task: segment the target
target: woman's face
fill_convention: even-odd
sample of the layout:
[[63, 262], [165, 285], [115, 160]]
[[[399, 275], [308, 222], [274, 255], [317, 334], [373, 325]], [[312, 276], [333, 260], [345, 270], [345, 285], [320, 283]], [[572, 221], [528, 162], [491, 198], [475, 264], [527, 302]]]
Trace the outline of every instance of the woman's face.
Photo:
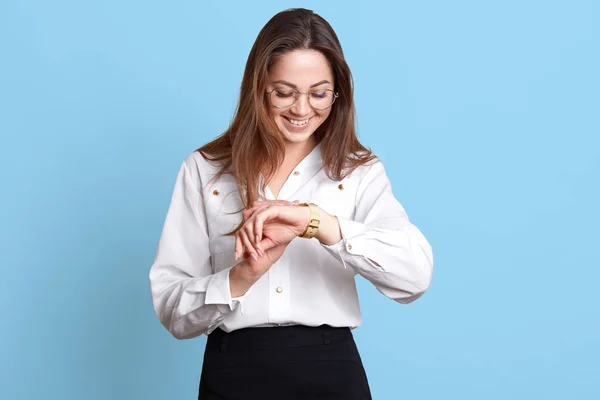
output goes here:
[[[325, 89], [334, 90], [334, 80], [333, 73], [326, 58], [322, 53], [312, 50], [297, 50], [282, 55], [269, 72], [269, 79], [266, 92], [276, 91], [269, 96], [276, 101], [288, 101], [285, 96], [291, 96], [292, 90], [305, 93], [313, 91], [313, 104], [318, 104], [321, 95]], [[309, 140], [318, 127], [327, 119], [331, 111], [331, 107], [321, 110], [313, 108], [309, 102], [308, 96], [300, 94], [294, 104], [287, 108], [277, 108], [269, 101], [269, 113], [276, 123], [285, 140], [292, 143], [301, 143]]]

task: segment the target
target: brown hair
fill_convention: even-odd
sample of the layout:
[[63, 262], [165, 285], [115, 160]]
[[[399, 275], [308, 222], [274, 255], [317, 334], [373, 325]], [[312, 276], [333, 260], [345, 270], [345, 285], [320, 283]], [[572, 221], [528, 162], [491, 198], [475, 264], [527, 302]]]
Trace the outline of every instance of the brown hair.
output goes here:
[[284, 140], [268, 111], [269, 104], [266, 94], [266, 88], [269, 70], [283, 54], [300, 49], [320, 51], [329, 61], [335, 80], [335, 90], [339, 95], [328, 117], [314, 133], [316, 142], [321, 144], [323, 164], [328, 178], [340, 181], [359, 166], [372, 160], [376, 157], [358, 141], [355, 126], [355, 111], [353, 97], [353, 82], [351, 72], [345, 60], [341, 46], [336, 34], [327, 21], [310, 10], [298, 8], [283, 11], [272, 17], [260, 32], [249, 54], [241, 85], [239, 102], [231, 125], [224, 133], [197, 150], [209, 161], [217, 161], [222, 166], [215, 178], [230, 170], [238, 184], [238, 189], [245, 208], [249, 208], [258, 197], [259, 173], [263, 173], [265, 186], [282, 163], [285, 155]]

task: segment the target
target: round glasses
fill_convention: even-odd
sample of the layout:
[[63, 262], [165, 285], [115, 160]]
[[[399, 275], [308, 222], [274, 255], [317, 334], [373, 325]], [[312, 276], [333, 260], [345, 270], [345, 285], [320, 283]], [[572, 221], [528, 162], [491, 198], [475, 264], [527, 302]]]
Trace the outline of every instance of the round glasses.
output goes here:
[[300, 95], [307, 95], [309, 103], [312, 108], [319, 110], [323, 110], [332, 106], [338, 96], [339, 95], [332, 90], [326, 89], [315, 89], [305, 93], [290, 89], [274, 89], [267, 93], [271, 103], [274, 107], [282, 109], [290, 107], [294, 105]]

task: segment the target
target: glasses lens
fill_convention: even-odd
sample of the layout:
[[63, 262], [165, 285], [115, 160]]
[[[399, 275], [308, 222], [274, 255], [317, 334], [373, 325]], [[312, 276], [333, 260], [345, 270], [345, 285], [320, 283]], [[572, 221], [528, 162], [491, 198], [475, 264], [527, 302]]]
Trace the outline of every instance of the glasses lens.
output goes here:
[[332, 105], [335, 100], [335, 96], [333, 90], [314, 90], [316, 91], [311, 91], [309, 97], [311, 106], [316, 109], [324, 109], [328, 108]]
[[291, 90], [280, 89], [276, 89], [271, 92], [270, 97], [272, 103], [275, 107], [284, 108], [293, 105], [296, 99], [295, 92]]
[[[318, 109], [328, 109], [334, 102], [336, 96], [332, 90], [326, 90], [314, 90], [310, 92], [308, 96], [311, 107]], [[269, 93], [271, 102], [275, 107], [282, 108], [286, 108], [291, 106], [296, 102], [298, 94], [293, 90], [283, 89], [276, 89]]]

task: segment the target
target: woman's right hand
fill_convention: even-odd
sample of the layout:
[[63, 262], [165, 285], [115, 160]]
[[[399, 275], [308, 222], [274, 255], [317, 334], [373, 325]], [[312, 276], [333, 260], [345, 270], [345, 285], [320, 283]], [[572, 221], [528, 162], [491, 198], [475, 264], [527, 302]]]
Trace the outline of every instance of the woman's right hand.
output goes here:
[[[259, 246], [254, 237], [249, 238], [241, 227], [235, 234], [235, 256], [237, 260], [241, 255], [245, 258], [251, 257], [255, 262], [260, 256], [261, 258], [264, 251], [275, 245], [275, 243], [265, 242], [263, 246]], [[297, 200], [291, 202], [284, 200], [266, 200], [264, 201], [258, 201], [254, 202], [252, 207], [243, 211], [242, 213], [244, 225], [256, 212], [271, 206], [297, 206], [300, 202]], [[284, 233], [283, 237], [278, 234], [279, 227], [273, 227], [276, 229], [272, 231], [274, 238], [285, 239], [287, 231], [282, 233]], [[282, 240], [278, 240], [279, 244], [283, 242]], [[294, 237], [289, 237], [290, 242]]]
[[[271, 268], [274, 263], [278, 261], [289, 244], [296, 236], [286, 225], [274, 223], [266, 225], [263, 229], [263, 238], [259, 248], [260, 254], [257, 253], [254, 257], [242, 250], [244, 248], [242, 238], [236, 234], [236, 259], [241, 252], [245, 259], [233, 267], [229, 274], [230, 285], [230, 289], [232, 297], [237, 297], [241, 296], [263, 275]], [[244, 221], [247, 221], [255, 212], [272, 205], [297, 205], [298, 201], [290, 202], [281, 200], [255, 202], [253, 207], [243, 212]]]
[[256, 261], [251, 258], [247, 258], [243, 261], [235, 265], [231, 270], [229, 274], [231, 297], [240, 297], [257, 281], [277, 262], [290, 242], [287, 243], [277, 244], [267, 250], [264, 251], [263, 256], [258, 258]]

